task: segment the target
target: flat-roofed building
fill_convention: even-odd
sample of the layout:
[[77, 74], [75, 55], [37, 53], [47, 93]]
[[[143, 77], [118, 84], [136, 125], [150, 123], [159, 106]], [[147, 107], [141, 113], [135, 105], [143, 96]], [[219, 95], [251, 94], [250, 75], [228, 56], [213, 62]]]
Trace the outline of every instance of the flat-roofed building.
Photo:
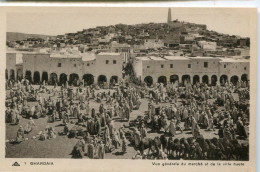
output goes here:
[[218, 83], [228, 82], [237, 83], [239, 80], [248, 81], [249, 71], [249, 60], [245, 59], [220, 58], [208, 57], [194, 57], [172, 56], [157, 57], [151, 56], [146, 56], [142, 57], [136, 57], [133, 63], [134, 68], [136, 75], [141, 81], [145, 82], [149, 85], [153, 84], [157, 82], [166, 84], [169, 83], [173, 83], [177, 81], [182, 83], [186, 80], [193, 84], [197, 82], [202, 82], [206, 83], [210, 85], [215, 85]]
[[6, 59], [6, 63], [5, 78], [7, 79], [11, 79], [16, 80], [17, 78], [21, 78], [23, 74], [22, 71], [22, 54], [20, 53], [12, 52], [8, 52], [7, 54], [8, 58]]
[[[89, 85], [94, 83], [103, 82], [108, 82], [112, 81], [118, 82], [122, 77], [122, 72], [124, 60], [122, 53], [105, 53], [105, 52], [97, 54], [93, 53], [81, 53], [77, 54], [65, 53], [46, 53], [26, 52], [20, 53], [18, 52], [6, 53], [6, 74], [6, 79], [16, 79], [16, 76], [18, 76], [18, 69], [22, 68], [21, 69], [19, 76], [21, 75], [20, 80], [24, 76], [32, 82], [38, 84], [44, 81], [47, 83], [52, 84], [56, 83], [65, 84], [67, 81], [71, 84], [78, 85], [80, 81], [81, 83], [83, 80], [85, 84]], [[19, 55], [20, 59], [21, 60], [17, 60]], [[13, 75], [9, 75], [10, 72]]]
[[124, 60], [123, 54], [119, 53], [105, 52], [103, 52], [96, 55], [96, 70], [95, 75], [97, 76], [96, 81], [99, 82], [107, 82], [109, 83], [113, 81], [113, 80], [117, 82], [122, 79], [122, 75]]

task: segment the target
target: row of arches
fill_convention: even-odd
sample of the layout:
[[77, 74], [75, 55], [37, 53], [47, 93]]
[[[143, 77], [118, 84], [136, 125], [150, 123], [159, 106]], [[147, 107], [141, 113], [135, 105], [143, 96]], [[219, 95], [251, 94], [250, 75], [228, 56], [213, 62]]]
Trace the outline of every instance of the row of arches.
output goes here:
[[17, 80], [15, 79], [21, 80], [23, 77], [23, 73], [22, 69], [17, 69], [16, 74], [14, 69], [11, 69], [9, 72], [6, 68], [5, 73], [5, 79], [8, 80], [8, 79]]
[[[78, 74], [74, 73], [68, 75], [64, 73], [61, 73], [58, 78], [58, 75], [55, 73], [51, 73], [49, 76], [47, 72], [42, 72], [42, 75], [40, 75], [40, 72], [36, 71], [32, 74], [31, 71], [26, 71], [25, 74], [25, 78], [29, 80], [31, 82], [35, 84], [39, 84], [44, 81], [50, 85], [59, 84], [61, 85], [66, 83], [67, 82], [71, 85], [75, 85], [73, 86], [79, 85], [79, 80], [81, 80], [85, 82], [83, 84], [88, 86], [94, 84], [94, 76], [91, 74], [84, 74], [82, 78], [80, 78]], [[99, 75], [97, 81], [100, 84], [102, 84], [109, 81], [105, 75]], [[118, 76], [111, 76], [109, 82], [110, 83], [118, 83]]]
[[[210, 79], [209, 80], [209, 76], [207, 75], [202, 76], [201, 81], [199, 75], [194, 75], [192, 79], [192, 84], [201, 83], [205, 83], [209, 85], [216, 86], [217, 82], [219, 81], [221, 85], [222, 85], [227, 82], [229, 82], [228, 77], [227, 75], [221, 75], [219, 79], [218, 78], [216, 75], [212, 75]], [[152, 77], [151, 76], [147, 76], [144, 78], [144, 82], [149, 86], [151, 86], [154, 82]], [[191, 83], [191, 79], [190, 75], [183, 75], [181, 78], [181, 82], [183, 86], [184, 82], [188, 82]], [[163, 83], [165, 86], [167, 83], [167, 77], [165, 76], [161, 76], [157, 78], [157, 83]], [[175, 83], [177, 80], [179, 83], [179, 76], [177, 75], [171, 75], [169, 79], [170, 84], [171, 83]], [[239, 77], [235, 75], [230, 78], [230, 82], [231, 82], [235, 85], [238, 83], [239, 79]], [[248, 78], [247, 74], [244, 74], [241, 76], [241, 80], [245, 82], [248, 82]]]

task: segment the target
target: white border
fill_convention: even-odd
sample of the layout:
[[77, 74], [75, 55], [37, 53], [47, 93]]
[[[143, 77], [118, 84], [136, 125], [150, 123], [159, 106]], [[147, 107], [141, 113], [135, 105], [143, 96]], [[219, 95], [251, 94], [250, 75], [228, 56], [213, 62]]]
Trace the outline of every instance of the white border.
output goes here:
[[[134, 7], [169, 7], [167, 6], [176, 7], [235, 7], [233, 8], [240, 7], [257, 7], [258, 9], [258, 31], [257, 48], [259, 48], [257, 52], [257, 56], [259, 59], [260, 55], [260, 38], [259, 34], [260, 26], [260, 0], [256, 0], [250, 1], [198, 1], [170, 2], [143, 2], [139, 3], [135, 2], [118, 3], [114, 2], [108, 3], [67, 3], [69, 2], [63, 3], [57, 3], [59, 2], [52, 3], [48, 3], [46, 2], [42, 3], [38, 2], [24, 3], [17, 3], [19, 2], [11, 3], [1, 3], [0, 6], [36, 6], [53, 7], [57, 6], [72, 7], [94, 7], [92, 6], [99, 7]], [[260, 124], [260, 119], [259, 115], [260, 105], [259, 101], [260, 95], [259, 91], [260, 77], [260, 70], [257, 70], [257, 83], [258, 87], [257, 92], [257, 106], [256, 113], [257, 111], [256, 124], [256, 171], [260, 171]], [[258, 59], [257, 63], [257, 67], [259, 67], [260, 69], [260, 63]]]

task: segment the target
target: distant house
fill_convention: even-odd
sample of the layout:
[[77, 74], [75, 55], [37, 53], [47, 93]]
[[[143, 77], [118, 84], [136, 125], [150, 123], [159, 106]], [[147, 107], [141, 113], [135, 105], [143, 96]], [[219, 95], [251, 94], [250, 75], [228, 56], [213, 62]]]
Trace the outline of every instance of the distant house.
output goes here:
[[198, 44], [202, 49], [211, 51], [215, 51], [217, 47], [217, 46], [216, 42], [212, 42], [202, 41], [198, 41]]
[[144, 47], [150, 49], [160, 48], [164, 47], [164, 43], [163, 40], [157, 39], [146, 39], [144, 43]]
[[172, 33], [168, 35], [167, 35], [165, 39], [164, 40], [164, 45], [168, 47], [175, 47], [179, 45], [180, 43], [180, 34], [178, 33]]

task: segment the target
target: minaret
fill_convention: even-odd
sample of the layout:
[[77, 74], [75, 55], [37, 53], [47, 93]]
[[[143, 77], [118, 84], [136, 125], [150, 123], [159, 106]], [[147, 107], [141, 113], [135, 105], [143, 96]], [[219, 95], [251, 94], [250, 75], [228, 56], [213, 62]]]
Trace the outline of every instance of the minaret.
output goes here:
[[168, 17], [167, 22], [168, 24], [172, 21], [171, 16], [171, 8], [169, 8], [168, 13]]

